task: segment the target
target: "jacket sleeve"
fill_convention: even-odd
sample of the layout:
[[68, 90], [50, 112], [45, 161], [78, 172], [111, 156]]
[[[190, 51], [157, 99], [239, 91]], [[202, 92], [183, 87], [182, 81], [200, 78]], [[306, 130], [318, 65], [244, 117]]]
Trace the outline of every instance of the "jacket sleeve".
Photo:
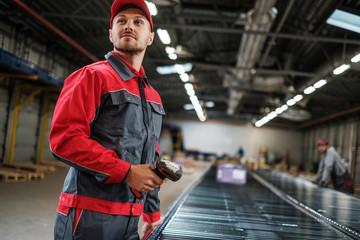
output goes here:
[[101, 84], [103, 76], [99, 73], [89, 67], [85, 67], [75, 72], [66, 79], [55, 108], [49, 139], [51, 151], [56, 159], [60, 160], [73, 167], [93, 175], [98, 181], [106, 183], [112, 183], [121, 182], [126, 176], [130, 168], [130, 164], [118, 158], [114, 151], [105, 148], [97, 142], [90, 138], [91, 131], [90, 124], [96, 116], [96, 109], [100, 106], [101, 94]]
[[[142, 215], [144, 223], [145, 222], [151, 223], [159, 220], [161, 216], [160, 209], [160, 200], [158, 196], [159, 190], [160, 192], [160, 187], [156, 189], [155, 189], [147, 194]], [[159, 143], [157, 140], [156, 149], [156, 155], [155, 159], [156, 159], [160, 156]]]
[[317, 174], [315, 178], [314, 182], [319, 182], [322, 177], [324, 169], [324, 159], [322, 159], [320, 163], [319, 168], [317, 172]]
[[324, 168], [321, 180], [324, 181], [328, 180], [327, 179], [330, 175], [334, 165], [335, 161], [335, 156], [333, 152], [329, 150], [328, 150], [324, 159]]
[[160, 189], [160, 187], [159, 187], [150, 192], [148, 192], [144, 206], [143, 213], [142, 212], [143, 221], [146, 222], [150, 223], [155, 222], [159, 220], [161, 216], [160, 211], [160, 201], [158, 197], [158, 193]]

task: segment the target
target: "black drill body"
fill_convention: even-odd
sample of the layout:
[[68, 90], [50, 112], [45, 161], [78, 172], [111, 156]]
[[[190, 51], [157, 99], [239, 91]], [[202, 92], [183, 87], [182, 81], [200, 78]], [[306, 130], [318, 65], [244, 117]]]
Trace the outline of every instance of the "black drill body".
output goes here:
[[[181, 166], [177, 164], [166, 159], [158, 158], [155, 163], [155, 167], [153, 170], [155, 174], [163, 180], [166, 178], [174, 182], [178, 181], [182, 176], [183, 171]], [[142, 201], [143, 197], [142, 193], [135, 190], [131, 188], [131, 190], [136, 197]]]

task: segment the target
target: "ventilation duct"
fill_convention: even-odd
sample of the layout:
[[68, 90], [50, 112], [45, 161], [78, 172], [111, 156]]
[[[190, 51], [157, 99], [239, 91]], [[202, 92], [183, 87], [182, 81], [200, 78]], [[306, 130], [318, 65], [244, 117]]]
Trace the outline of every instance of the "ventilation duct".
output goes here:
[[[223, 84], [230, 89], [230, 98], [228, 102], [228, 107], [227, 112], [230, 116], [234, 114], [241, 99], [244, 95], [244, 92], [237, 94], [234, 93], [234, 89], [238, 88], [243, 84], [248, 84], [251, 76], [251, 69], [253, 69], [260, 56], [261, 50], [267, 37], [259, 34], [244, 34], [239, 48], [236, 67], [246, 70], [238, 70], [232, 71], [232, 74], [228, 74], [225, 76]], [[269, 32], [276, 16], [273, 12], [272, 9], [276, 2], [275, 0], [257, 0], [255, 4], [255, 8], [248, 12], [248, 22], [245, 26], [245, 29], [250, 31]]]

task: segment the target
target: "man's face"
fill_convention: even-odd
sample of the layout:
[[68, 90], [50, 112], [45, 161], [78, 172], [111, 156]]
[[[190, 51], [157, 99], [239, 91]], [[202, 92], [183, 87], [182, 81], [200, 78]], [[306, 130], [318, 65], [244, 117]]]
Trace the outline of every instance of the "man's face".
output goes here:
[[324, 153], [327, 151], [328, 147], [328, 145], [326, 144], [318, 144], [317, 147], [318, 147], [318, 151], [323, 154]]
[[117, 13], [113, 20], [113, 27], [109, 31], [109, 37], [114, 46], [114, 51], [124, 52], [133, 54], [137, 54], [141, 52], [145, 51], [146, 47], [153, 42], [154, 34], [151, 30], [151, 27], [149, 22], [146, 18], [142, 10], [135, 8], [131, 8], [123, 10]]

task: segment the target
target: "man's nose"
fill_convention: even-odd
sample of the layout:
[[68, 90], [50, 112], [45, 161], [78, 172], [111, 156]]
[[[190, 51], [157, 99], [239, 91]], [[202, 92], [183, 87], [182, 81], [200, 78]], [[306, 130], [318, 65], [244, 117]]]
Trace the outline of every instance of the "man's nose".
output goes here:
[[126, 25], [125, 26], [125, 30], [128, 31], [132, 31], [133, 29], [133, 25], [132, 21], [127, 21]]

